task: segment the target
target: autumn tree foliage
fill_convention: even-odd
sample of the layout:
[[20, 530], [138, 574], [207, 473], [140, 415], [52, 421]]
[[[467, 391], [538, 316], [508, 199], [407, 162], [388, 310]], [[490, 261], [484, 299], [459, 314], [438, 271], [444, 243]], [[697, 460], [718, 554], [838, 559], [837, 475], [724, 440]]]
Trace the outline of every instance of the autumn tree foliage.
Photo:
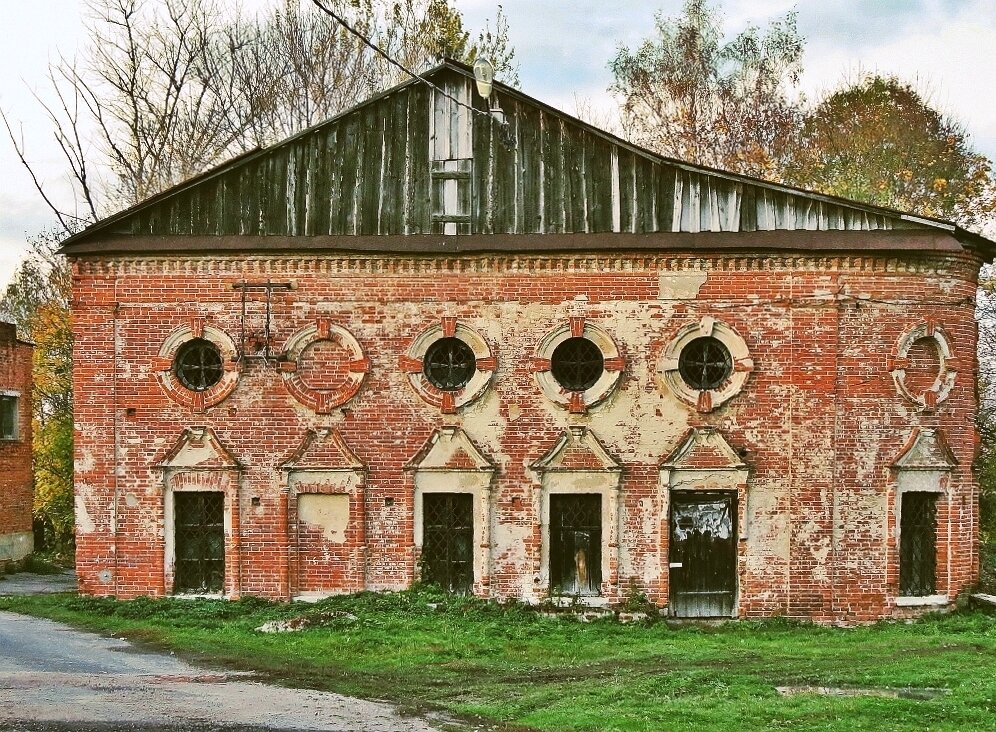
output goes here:
[[930, 106], [911, 85], [894, 77], [871, 75], [830, 94], [804, 116], [801, 132], [783, 176], [785, 181], [821, 192], [922, 215], [955, 221], [968, 228], [981, 229], [996, 213], [996, 192], [991, 161], [971, 148], [969, 137], [960, 123]]
[[681, 15], [674, 18], [657, 14], [654, 34], [633, 50], [622, 45], [609, 65], [615, 80], [610, 88], [621, 104], [621, 120], [625, 134], [636, 143], [670, 157], [762, 178], [777, 178], [799, 125], [800, 113], [796, 93], [804, 42], [797, 29], [794, 11], [770, 23], [764, 31], [752, 25], [728, 41], [724, 38], [719, 11], [704, 0], [686, 0]]
[[35, 495], [33, 511], [36, 524], [42, 528], [42, 548], [64, 553], [72, 545], [74, 526], [73, 503], [72, 336], [69, 324], [70, 272], [65, 260], [55, 254], [63, 232], [56, 229], [29, 239], [31, 254], [20, 264], [0, 300], [0, 314], [17, 325], [19, 336], [34, 342], [33, 383], [33, 452]]
[[[70, 275], [65, 261], [55, 253], [60, 240], [102, 217], [140, 201], [245, 151], [272, 143], [337, 114], [378, 91], [405, 80], [405, 75], [307, 0], [280, 0], [256, 17], [245, 16], [235, 0], [88, 0], [88, 39], [77, 59], [59, 59], [49, 67], [50, 90], [40, 94], [75, 193], [72, 202], [59, 201], [34, 170], [23, 133], [10, 116], [0, 111], [11, 142], [60, 226], [30, 239], [31, 252], [0, 299], [0, 307], [34, 343], [36, 519], [45, 527], [48, 548], [66, 549], [73, 538], [72, 337], [69, 314]], [[473, 38], [451, 0], [321, 0], [410, 70], [424, 71], [444, 56], [471, 61], [480, 53], [492, 59], [501, 78], [513, 84], [519, 82], [506, 20], [500, 9], [494, 23]]]

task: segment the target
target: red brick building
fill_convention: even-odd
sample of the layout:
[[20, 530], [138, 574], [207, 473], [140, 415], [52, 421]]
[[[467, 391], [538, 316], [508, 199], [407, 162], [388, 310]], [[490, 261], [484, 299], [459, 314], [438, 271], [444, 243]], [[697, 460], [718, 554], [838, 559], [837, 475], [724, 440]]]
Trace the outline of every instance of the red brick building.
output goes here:
[[16, 328], [11, 324], [0, 321], [0, 569], [27, 557], [33, 550], [32, 512], [33, 500], [31, 397], [32, 393], [32, 345], [17, 339]]
[[675, 615], [867, 620], [947, 606], [978, 577], [978, 486], [973, 475], [976, 331], [973, 314], [978, 270], [996, 245], [952, 225], [688, 165], [646, 152], [502, 86], [494, 95], [508, 126], [474, 93], [468, 69], [448, 62], [429, 76], [447, 92], [410, 82], [278, 145], [248, 154], [86, 230], [64, 244], [74, 270], [77, 570], [84, 592], [125, 597], [186, 592], [290, 598], [406, 586], [420, 578], [476, 595], [537, 601], [551, 596], [607, 605], [640, 591]]

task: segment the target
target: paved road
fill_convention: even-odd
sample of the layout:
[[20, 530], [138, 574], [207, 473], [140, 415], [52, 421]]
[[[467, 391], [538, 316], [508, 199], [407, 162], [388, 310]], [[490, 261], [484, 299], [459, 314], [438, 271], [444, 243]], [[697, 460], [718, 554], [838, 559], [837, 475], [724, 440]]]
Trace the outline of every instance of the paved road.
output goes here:
[[314, 731], [427, 732], [439, 729], [425, 720], [400, 716], [392, 706], [323, 692], [286, 689], [251, 681], [247, 676], [197, 668], [168, 655], [141, 651], [125, 641], [74, 630], [60, 623], [0, 611], [0, 729], [10, 732], [148, 732], [155, 730], [214, 732]]

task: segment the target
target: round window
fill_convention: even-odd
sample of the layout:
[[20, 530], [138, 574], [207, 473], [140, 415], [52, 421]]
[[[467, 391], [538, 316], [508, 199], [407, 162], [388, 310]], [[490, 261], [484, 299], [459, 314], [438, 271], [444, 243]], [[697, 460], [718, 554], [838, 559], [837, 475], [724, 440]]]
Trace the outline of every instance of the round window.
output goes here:
[[591, 388], [602, 376], [604, 369], [604, 357], [602, 352], [594, 342], [584, 337], [571, 337], [560, 343], [554, 350], [550, 360], [550, 370], [555, 380], [566, 390], [580, 392]]
[[681, 378], [691, 387], [698, 390], [713, 390], [718, 388], [729, 378], [733, 371], [731, 354], [725, 345], [715, 337], [707, 336], [696, 338], [689, 343], [681, 350], [678, 360], [678, 368]]
[[181, 346], [177, 351], [174, 362], [174, 371], [177, 378], [184, 387], [193, 391], [205, 391], [219, 382], [224, 372], [221, 353], [218, 347], [212, 342], [202, 338], [194, 338]]
[[444, 391], [456, 391], [467, 385], [476, 373], [476, 356], [470, 345], [456, 337], [445, 337], [432, 342], [426, 350], [423, 360], [423, 372], [428, 381], [435, 387]]

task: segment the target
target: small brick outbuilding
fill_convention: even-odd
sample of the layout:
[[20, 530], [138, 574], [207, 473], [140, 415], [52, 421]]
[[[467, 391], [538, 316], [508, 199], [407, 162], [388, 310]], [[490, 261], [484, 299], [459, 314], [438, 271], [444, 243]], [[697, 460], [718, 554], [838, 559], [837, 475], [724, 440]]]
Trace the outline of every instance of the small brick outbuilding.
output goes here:
[[86, 230], [63, 245], [74, 271], [77, 570], [83, 592], [123, 597], [188, 593], [296, 598], [371, 589], [401, 589], [420, 579], [481, 596], [610, 604], [640, 592], [675, 616], [793, 617], [846, 622], [899, 616], [949, 605], [978, 578], [978, 486], [971, 467], [975, 451], [975, 297], [978, 271], [996, 244], [949, 224], [689, 165], [644, 151], [499, 84], [490, 105], [473, 93], [469, 69], [447, 62], [427, 76], [446, 93], [413, 80], [280, 144], [245, 155]]
[[32, 367], [33, 345], [17, 339], [16, 326], [0, 321], [0, 569], [26, 558], [33, 550], [32, 512], [33, 502], [31, 399], [32, 395]]

